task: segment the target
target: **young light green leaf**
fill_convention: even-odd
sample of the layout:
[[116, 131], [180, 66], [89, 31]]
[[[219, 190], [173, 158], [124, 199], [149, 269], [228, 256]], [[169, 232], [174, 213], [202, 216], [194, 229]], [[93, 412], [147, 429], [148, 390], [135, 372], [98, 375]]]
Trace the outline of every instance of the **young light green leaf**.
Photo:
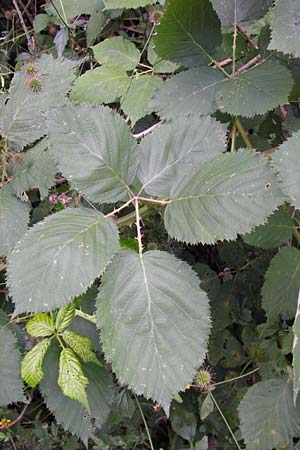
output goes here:
[[95, 426], [100, 428], [106, 420], [109, 413], [113, 398], [112, 385], [112, 380], [108, 371], [104, 368], [91, 363], [87, 364], [83, 364], [85, 374], [88, 379], [87, 391], [88, 401], [92, 414], [88, 414], [85, 408], [77, 401], [71, 399], [63, 394], [57, 383], [59, 366], [59, 360], [60, 350], [57, 345], [52, 344], [45, 357], [43, 366], [43, 370], [45, 375], [40, 385], [40, 389], [49, 410], [53, 413], [58, 424], [61, 424], [65, 430], [77, 435], [86, 445], [89, 437], [95, 430]]
[[110, 103], [119, 101], [126, 93], [129, 87], [131, 79], [123, 68], [108, 66], [102, 66], [86, 72], [75, 81], [70, 97], [73, 100], [77, 102], [85, 102], [97, 105], [104, 103]]
[[225, 150], [226, 138], [226, 126], [221, 124], [211, 117], [194, 117], [177, 119], [167, 124], [162, 125], [141, 141], [140, 148], [140, 164], [138, 175], [147, 193], [160, 197], [169, 197], [171, 189], [176, 180], [185, 174], [188, 178], [192, 167], [198, 166], [220, 154]]
[[133, 79], [127, 92], [122, 101], [121, 106], [124, 113], [130, 118], [132, 125], [133, 125], [140, 119], [153, 111], [153, 107], [149, 106], [149, 101], [155, 92], [163, 83], [161, 79], [149, 75], [145, 75]]
[[228, 27], [232, 26], [235, 22], [235, 16], [236, 18], [236, 23], [240, 24], [244, 22], [248, 22], [259, 19], [265, 15], [272, 4], [272, 0], [211, 0], [214, 8], [218, 14], [224, 27]]
[[62, 335], [64, 340], [73, 351], [85, 362], [91, 362], [98, 363], [98, 359], [92, 349], [92, 341], [88, 338], [80, 335], [70, 330], [65, 330]]
[[279, 379], [271, 379], [266, 381], [258, 383], [250, 388], [239, 405], [239, 414], [241, 422], [241, 427], [242, 435], [249, 450], [264, 450], [282, 447], [287, 443], [291, 443], [293, 437], [299, 435], [300, 419], [300, 404], [294, 405], [293, 398], [292, 383]]
[[269, 249], [274, 248], [289, 241], [292, 237], [293, 233], [293, 228], [294, 224], [289, 214], [282, 208], [280, 208], [271, 215], [268, 220], [266, 224], [257, 227], [250, 233], [243, 236], [244, 241], [248, 244], [265, 249]]
[[300, 4], [298, 0], [277, 0], [272, 11], [271, 22], [272, 37], [268, 48], [271, 50], [276, 50], [300, 58], [300, 39], [299, 30], [300, 8]]
[[54, 319], [50, 316], [48, 314], [42, 313], [38, 313], [40, 314], [37, 314], [31, 319], [27, 322], [26, 327], [26, 332], [33, 337], [45, 337], [52, 336], [55, 330], [55, 326]]
[[282, 188], [291, 200], [292, 205], [300, 209], [300, 167], [299, 163], [300, 141], [300, 131], [299, 131], [281, 145], [279, 150], [272, 155], [273, 167], [277, 170], [281, 183]]
[[81, 365], [79, 361], [72, 350], [68, 348], [64, 348], [61, 352], [60, 357], [59, 368], [58, 385], [62, 390], [63, 394], [70, 398], [79, 402], [90, 412], [90, 408], [89, 405], [86, 391], [86, 387], [88, 384], [88, 380], [83, 371]]
[[130, 129], [124, 122], [119, 115], [108, 108], [102, 107], [95, 107], [88, 105], [68, 105], [68, 106], [53, 112], [48, 116], [49, 135], [51, 150], [57, 159], [59, 168], [68, 179], [73, 187], [81, 192], [94, 202], [101, 203], [110, 203], [125, 199], [128, 195], [129, 186], [135, 178], [137, 163], [137, 145], [130, 133]]
[[73, 303], [70, 304], [60, 309], [59, 310], [56, 317], [55, 326], [56, 330], [60, 333], [62, 332], [71, 325], [75, 316], [75, 307]]
[[36, 70], [36, 76], [40, 83], [40, 92], [32, 92], [28, 84], [28, 78], [23, 72], [17, 72], [12, 81], [8, 96], [9, 98], [5, 106], [0, 113], [0, 134], [14, 145], [14, 149], [21, 149], [27, 145], [35, 141], [46, 134], [47, 130], [45, 113], [55, 106], [57, 107], [66, 103], [67, 99], [66, 95], [70, 88], [71, 84], [75, 77], [75, 71], [78, 66], [78, 62], [60, 59], [55, 59], [50, 55], [45, 54], [33, 64]]
[[64, 210], [47, 218], [30, 229], [23, 240], [17, 246], [8, 259], [8, 282], [11, 294], [16, 307], [15, 314], [23, 312], [36, 312], [46, 311], [64, 306], [77, 296], [84, 292], [103, 271], [119, 248], [117, 228], [111, 219], [106, 218], [103, 214], [87, 208]]
[[166, 10], [157, 31], [157, 36], [154, 38], [157, 54], [163, 58], [185, 66], [194, 66], [206, 63], [212, 61], [214, 55], [217, 47], [221, 44], [222, 39], [219, 20], [209, 0], [170, 0], [166, 3]]
[[21, 160], [13, 167], [11, 187], [19, 196], [24, 192], [34, 188], [38, 188], [40, 192], [40, 196], [42, 200], [46, 197], [50, 188], [54, 183], [54, 178], [57, 172], [57, 167], [48, 149], [48, 142], [45, 138], [21, 156]]
[[0, 188], [0, 255], [4, 256], [8, 254], [14, 246], [18, 240], [22, 238], [26, 231], [28, 226], [30, 209], [27, 204], [16, 198], [12, 191], [11, 186], [7, 185]]
[[101, 64], [107, 66], [113, 66], [124, 69], [126, 71], [133, 70], [136, 66], [138, 62], [140, 57], [140, 53], [136, 46], [128, 39], [126, 39], [122, 36], [117, 36], [110, 38], [106, 39], [100, 43], [92, 47], [94, 55], [97, 61]]
[[159, 57], [155, 49], [155, 47], [152, 40], [151, 40], [148, 47], [147, 58], [149, 62], [153, 67], [153, 70], [155, 74], [167, 73], [173, 73], [181, 66], [177, 64]]
[[202, 67], [185, 71], [165, 81], [156, 92], [153, 98], [150, 102], [150, 106], [164, 118], [172, 118], [177, 116], [192, 115], [206, 115], [215, 112], [217, 108], [216, 99], [215, 99], [217, 91], [225, 81], [224, 77], [221, 72], [215, 69], [206, 67]]
[[293, 85], [293, 80], [291, 72], [277, 61], [265, 61], [240, 74], [220, 85], [217, 94], [217, 103], [221, 112], [226, 112], [236, 116], [252, 117], [258, 114], [262, 114], [274, 108], [280, 104], [288, 103], [288, 97]]
[[[138, 395], [158, 401], [168, 414], [171, 399], [192, 380], [198, 366], [202, 363], [205, 356], [210, 325], [209, 309], [207, 296], [199, 287], [199, 280], [191, 268], [184, 262], [164, 252], [156, 251], [147, 252], [142, 257], [131, 251], [122, 251], [113, 261], [104, 275], [98, 301], [97, 324], [101, 331], [101, 339], [106, 357], [121, 383], [126, 383]], [[172, 352], [170, 352], [169, 343], [172, 343]], [[188, 298], [185, 292], [189, 292]]]
[[297, 304], [298, 294], [300, 286], [300, 251], [293, 247], [286, 247], [279, 251], [272, 260], [268, 269], [265, 275], [265, 281], [262, 290], [262, 305], [266, 312], [269, 320], [277, 322], [281, 315], [284, 319], [293, 319], [295, 316]]
[[30, 387], [34, 388], [40, 383], [44, 376], [42, 366], [45, 355], [50, 345], [51, 341], [50, 339], [44, 339], [36, 344], [25, 356], [22, 361], [21, 368], [21, 375], [23, 379]]
[[16, 339], [11, 331], [6, 327], [0, 326], [0, 346], [1, 350], [0, 355], [0, 406], [5, 406], [18, 401], [22, 402], [26, 401], [22, 390], [23, 386], [20, 376], [20, 353], [16, 346]]
[[293, 357], [294, 384], [293, 390], [294, 396], [294, 402], [296, 405], [298, 395], [300, 390], [300, 290], [298, 296], [298, 301], [295, 319], [293, 326], [293, 336], [294, 334], [293, 343], [293, 351], [292, 349]]
[[265, 222], [268, 217], [284, 200], [278, 187], [276, 178], [265, 159], [256, 152], [247, 150], [242, 150], [234, 154], [227, 153], [207, 162], [202, 166], [194, 170], [187, 179], [186, 175], [175, 182], [171, 191], [171, 201], [166, 210], [164, 219], [166, 228], [170, 236], [180, 241], [184, 241], [193, 244], [200, 242], [210, 244], [226, 239], [235, 239], [238, 233], [246, 233], [256, 226]]

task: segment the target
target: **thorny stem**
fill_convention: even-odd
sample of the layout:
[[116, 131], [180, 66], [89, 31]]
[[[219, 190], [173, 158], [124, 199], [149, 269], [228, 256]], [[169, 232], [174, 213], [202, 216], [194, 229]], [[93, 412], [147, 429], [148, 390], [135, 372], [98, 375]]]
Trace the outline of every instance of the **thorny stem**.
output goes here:
[[258, 62], [260, 61], [261, 57], [261, 55], [259, 54], [257, 55], [242, 66], [238, 69], [236, 70], [235, 75], [238, 75], [242, 73], [247, 70], [253, 66]]
[[85, 313], [82, 311], [78, 309], [75, 310], [75, 315], [76, 317], [80, 317], [94, 324], [96, 324], [96, 316]]
[[236, 76], [235, 75], [236, 67], [236, 56], [237, 38], [237, 0], [234, 0], [234, 29], [233, 42], [233, 46], [232, 67], [232, 77]]
[[237, 128], [236, 121], [234, 118], [233, 121], [231, 136], [231, 152], [235, 152], [236, 150], [236, 130]]
[[2, 169], [1, 182], [4, 183], [7, 176], [7, 163], [9, 155], [8, 147], [8, 143], [6, 139], [4, 142], [4, 146], [2, 152]]
[[259, 47], [247, 33], [240, 25], [237, 25], [237, 29], [242, 36], [246, 39], [247, 42], [251, 45], [257, 50], [259, 49]]
[[208, 393], [209, 394], [214, 404], [222, 418], [233, 439], [235, 443], [238, 450], [242, 450], [238, 442], [235, 437], [233, 432], [227, 420], [217, 402], [214, 396], [210, 390]]
[[170, 200], [158, 200], [150, 198], [138, 197], [138, 201], [139, 200], [146, 203], [149, 202], [147, 203], [152, 203], [156, 204], [165, 205], [170, 203]]
[[239, 131], [245, 144], [248, 149], [253, 149], [253, 147], [247, 133], [246, 132], [242, 124], [238, 118], [236, 118], [235, 121], [237, 128]]
[[24, 21], [23, 16], [20, 10], [18, 5], [17, 0], [12, 0], [14, 6], [17, 12], [21, 25], [26, 36], [28, 47], [29, 50], [34, 57], [35, 55], [35, 49], [34, 40], [31, 38], [26, 25]]
[[149, 128], [141, 132], [141, 133], [131, 135], [136, 139], [140, 139], [152, 132], [152, 131], [164, 122], [162, 119], [161, 121], [160, 121]]
[[142, 418], [146, 431], [148, 439], [150, 444], [151, 450], [154, 450], [153, 442], [152, 441], [151, 436], [146, 420], [142, 409], [139, 401], [137, 397], [134, 395], [136, 402]]
[[139, 253], [140, 257], [142, 257], [143, 251], [142, 235], [141, 230], [141, 218], [139, 208], [138, 198], [135, 198], [134, 201], [135, 205], [136, 217], [137, 237], [139, 249]]

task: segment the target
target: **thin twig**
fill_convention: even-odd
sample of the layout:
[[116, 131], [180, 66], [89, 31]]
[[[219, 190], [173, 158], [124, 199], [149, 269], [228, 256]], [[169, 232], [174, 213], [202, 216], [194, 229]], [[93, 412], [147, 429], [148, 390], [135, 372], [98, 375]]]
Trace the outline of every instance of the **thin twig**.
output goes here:
[[249, 149], [253, 149], [253, 147], [247, 133], [246, 132], [242, 124], [238, 118], [236, 118], [235, 121], [237, 127], [247, 148]]
[[16, 424], [21, 421], [29, 406], [31, 400], [28, 400], [30, 401], [26, 404], [25, 405], [19, 416], [14, 420], [13, 421], [6, 424], [0, 426], [0, 430], [4, 430], [10, 428]]
[[137, 237], [138, 244], [139, 248], [139, 255], [142, 260], [143, 254], [142, 234], [141, 232], [141, 219], [139, 209], [139, 203], [138, 198], [135, 198], [134, 203], [135, 203], [136, 219]]
[[237, 0], [234, 0], [234, 28], [233, 43], [232, 50], [233, 48], [232, 59], [232, 77], [236, 76], [235, 75], [236, 67], [236, 57], [237, 39]]
[[149, 134], [156, 128], [164, 122], [162, 119], [161, 121], [160, 121], [149, 128], [137, 134], [133, 134], [132, 136], [136, 139], [140, 139]]
[[145, 427], [148, 439], [150, 444], [151, 450], [154, 450], [153, 442], [152, 441], [151, 436], [146, 420], [143, 412], [139, 401], [137, 397], [135, 395], [135, 399], [139, 410]]
[[253, 66], [258, 62], [261, 60], [261, 55], [259, 54], [250, 60], [245, 64], [235, 71], [235, 76], [240, 74], [247, 70]]
[[14, 6], [17, 12], [22, 28], [26, 36], [28, 47], [29, 50], [34, 57], [35, 55], [35, 47], [33, 39], [31, 38], [24, 20], [21, 12], [18, 5], [17, 0], [12, 0]]
[[259, 48], [259, 47], [247, 33], [240, 25], [237, 25], [237, 28], [240, 34], [242, 34], [249, 44], [252, 45], [257, 51]]

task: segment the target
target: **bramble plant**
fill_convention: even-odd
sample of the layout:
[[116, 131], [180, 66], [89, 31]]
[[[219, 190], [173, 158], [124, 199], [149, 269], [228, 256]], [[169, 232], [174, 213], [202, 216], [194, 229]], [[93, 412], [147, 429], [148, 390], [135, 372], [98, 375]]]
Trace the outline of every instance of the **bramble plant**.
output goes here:
[[[10, 430], [28, 413], [39, 392], [57, 423], [88, 446], [92, 442], [104, 449], [135, 448], [205, 449], [209, 448], [261, 450], [299, 448], [300, 428], [300, 301], [298, 297], [300, 285], [300, 111], [298, 107], [300, 92], [300, 2], [296, 0], [162, 0], [153, 4], [148, 0], [51, 0], [35, 10], [32, 32], [26, 24], [30, 16], [20, 9], [21, 2], [12, 0], [29, 53], [12, 54], [6, 35], [0, 72], [3, 89], [0, 97], [1, 175], [0, 204], [0, 266], [3, 285], [0, 314], [0, 407], [24, 402], [23, 411], [10, 419], [10, 409], [4, 409], [0, 430], [0, 440], [13, 439]], [[132, 430], [127, 417], [141, 416], [145, 434]], [[167, 424], [168, 433], [155, 428], [156, 415]]]

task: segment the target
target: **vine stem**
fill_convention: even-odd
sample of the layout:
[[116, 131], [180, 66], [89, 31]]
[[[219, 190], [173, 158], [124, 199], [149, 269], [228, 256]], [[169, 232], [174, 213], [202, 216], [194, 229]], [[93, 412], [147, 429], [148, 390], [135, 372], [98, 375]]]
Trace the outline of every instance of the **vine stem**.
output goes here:
[[213, 387], [228, 383], [244, 378], [255, 373], [259, 371], [259, 368], [257, 368], [245, 374], [229, 379], [224, 380], [220, 382], [214, 383], [212, 385]]
[[26, 403], [23, 409], [19, 415], [16, 419], [4, 425], [0, 426], [0, 430], [3, 430], [8, 429], [15, 425], [16, 424], [21, 421], [21, 420], [25, 414], [30, 404], [31, 400], [30, 398], [28, 402], [29, 403]]
[[2, 153], [2, 167], [1, 182], [4, 183], [7, 176], [7, 163], [9, 155], [7, 138], [4, 141], [4, 145]]
[[139, 208], [139, 199], [137, 196], [134, 200], [136, 215], [136, 222], [137, 232], [137, 236], [139, 251], [139, 255], [142, 259], [143, 252], [143, 249], [142, 236], [140, 222], [141, 224], [141, 218]]
[[94, 324], [96, 324], [96, 316], [85, 313], [82, 311], [78, 309], [75, 310], [75, 315], [76, 317], [80, 317]]
[[214, 396], [210, 390], [208, 393], [209, 394], [214, 404], [222, 418], [233, 439], [235, 443], [238, 450], [242, 450], [238, 442], [235, 437], [233, 432], [227, 420], [217, 402]]
[[106, 215], [105, 217], [112, 217], [116, 214], [120, 212], [124, 209], [132, 204], [134, 200], [134, 198], [132, 198], [129, 200], [124, 204], [120, 207], [115, 209], [111, 212]]
[[148, 439], [150, 444], [151, 450], [154, 450], [154, 448], [150, 433], [144, 414], [139, 401], [136, 395], [134, 395], [136, 402], [142, 418], [146, 431]]
[[238, 118], [236, 118], [235, 121], [237, 128], [239, 131], [245, 144], [248, 149], [253, 149], [253, 147], [249, 138], [242, 124]]
[[232, 153], [236, 151], [236, 133], [237, 127], [235, 119], [233, 119], [233, 123], [231, 135], [231, 151]]

